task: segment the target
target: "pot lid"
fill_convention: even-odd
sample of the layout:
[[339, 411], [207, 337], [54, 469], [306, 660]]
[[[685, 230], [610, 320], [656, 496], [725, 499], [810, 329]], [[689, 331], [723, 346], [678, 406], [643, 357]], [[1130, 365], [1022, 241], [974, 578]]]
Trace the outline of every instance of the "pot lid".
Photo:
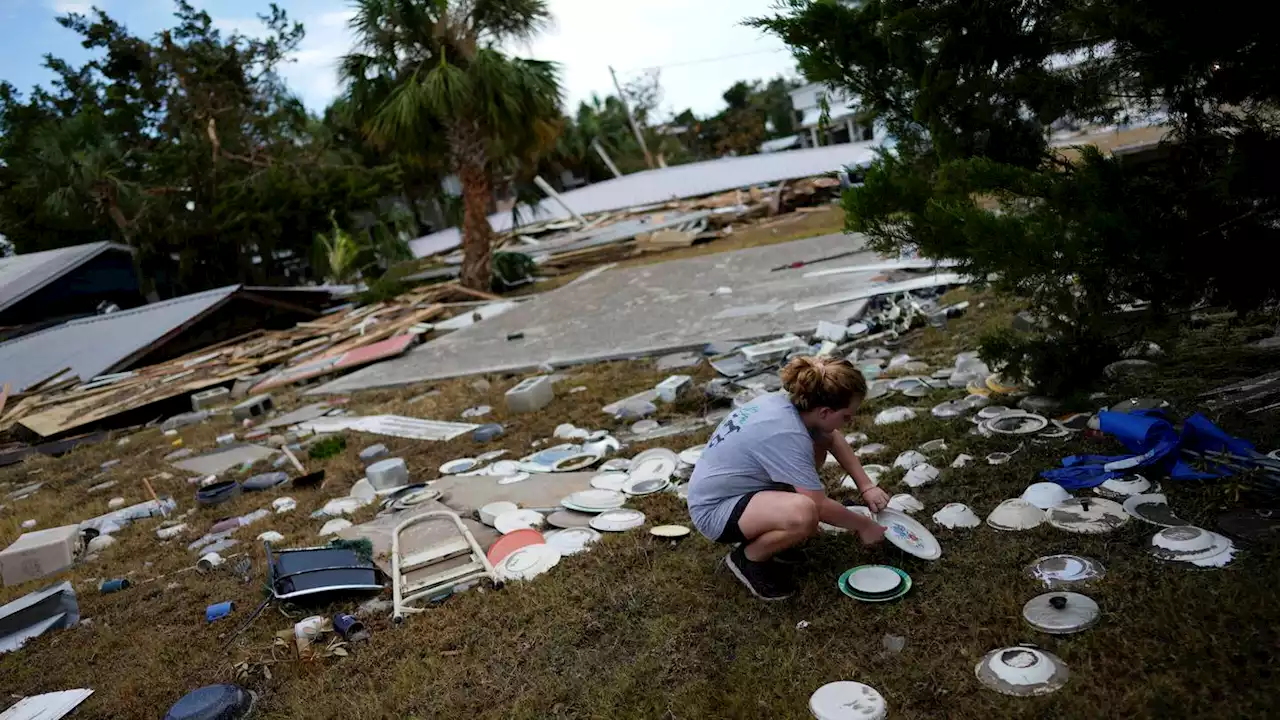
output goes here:
[[1023, 618], [1033, 627], [1048, 634], [1070, 634], [1085, 630], [1096, 624], [1100, 618], [1100, 610], [1098, 604], [1086, 595], [1072, 592], [1049, 592], [1033, 598], [1024, 605]]
[[1025, 569], [1026, 574], [1046, 587], [1052, 589], [1069, 587], [1077, 585], [1086, 585], [1091, 582], [1105, 577], [1105, 569], [1098, 561], [1080, 556], [1065, 554], [1059, 554], [1039, 558]]
[[1072, 497], [1066, 490], [1056, 483], [1050, 482], [1037, 482], [1027, 487], [1020, 497], [1041, 509], [1046, 510], [1055, 506]]
[[1177, 516], [1169, 506], [1165, 495], [1159, 493], [1133, 495], [1125, 499], [1122, 508], [1131, 516], [1148, 523], [1163, 527], [1171, 527], [1189, 524], [1184, 520]]
[[1120, 504], [1113, 501], [1100, 498], [1073, 498], [1063, 502], [1047, 511], [1047, 521], [1053, 526], [1069, 532], [1090, 534], [1105, 533], [1116, 529], [1127, 523], [1129, 517]]
[[549, 570], [561, 560], [561, 553], [553, 546], [544, 543], [523, 546], [510, 552], [495, 568], [499, 577], [505, 581], [529, 580]]
[[616, 509], [601, 513], [590, 521], [590, 526], [597, 530], [611, 532], [621, 532], [642, 526], [646, 518], [642, 512], [631, 509]]
[[1095, 493], [1101, 495], [1122, 500], [1129, 496], [1147, 493], [1152, 489], [1152, 483], [1142, 476], [1136, 474], [1124, 477], [1108, 479], [1094, 489]]
[[600, 533], [588, 527], [576, 527], [552, 531], [545, 535], [547, 544], [559, 551], [562, 556], [570, 556], [587, 550], [589, 545], [601, 539]]
[[928, 560], [935, 560], [941, 556], [942, 548], [932, 534], [921, 524], [906, 514], [892, 509], [885, 509], [873, 517], [886, 529], [885, 537], [892, 543], [909, 554]]
[[1003, 501], [989, 514], [986, 521], [988, 525], [994, 529], [1004, 531], [1017, 531], [1030, 529], [1038, 526], [1044, 522], [1046, 517], [1045, 511], [1040, 509], [1022, 498], [1016, 498]]
[[546, 520], [548, 524], [554, 527], [563, 529], [588, 527], [594, 514], [579, 512], [571, 510], [558, 510], [546, 516]]
[[980, 525], [981, 521], [971, 508], [961, 503], [951, 503], [946, 505], [933, 515], [934, 522], [944, 527], [952, 529], [961, 528], [973, 528]]
[[996, 649], [985, 655], [975, 668], [975, 675], [983, 685], [1002, 694], [1022, 697], [1042, 695], [1053, 692], [1065, 685], [1069, 675], [1068, 668], [1058, 657], [1037, 648], [1020, 646]]
[[809, 711], [819, 720], [881, 720], [888, 715], [888, 707], [884, 701], [884, 697], [873, 688], [850, 680], [841, 680], [837, 683], [829, 683], [820, 688], [809, 697]]

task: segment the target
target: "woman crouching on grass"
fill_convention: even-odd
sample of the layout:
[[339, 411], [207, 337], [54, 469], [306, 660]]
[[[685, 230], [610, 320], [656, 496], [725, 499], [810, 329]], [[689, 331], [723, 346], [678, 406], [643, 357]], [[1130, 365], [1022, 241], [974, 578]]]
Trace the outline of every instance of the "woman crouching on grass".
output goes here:
[[866, 546], [881, 542], [885, 530], [868, 517], [851, 511], [827, 495], [818, 473], [830, 451], [856, 484], [870, 510], [877, 512], [888, 504], [888, 495], [872, 483], [841, 432], [867, 394], [864, 375], [846, 360], [798, 356], [781, 371], [784, 392], [763, 395], [727, 416], [715, 431], [692, 474], [688, 496], [691, 519], [702, 534], [717, 542], [737, 545], [724, 559], [729, 569], [756, 596], [767, 601], [788, 598], [795, 590], [778, 554], [817, 534], [819, 521], [856, 532]]

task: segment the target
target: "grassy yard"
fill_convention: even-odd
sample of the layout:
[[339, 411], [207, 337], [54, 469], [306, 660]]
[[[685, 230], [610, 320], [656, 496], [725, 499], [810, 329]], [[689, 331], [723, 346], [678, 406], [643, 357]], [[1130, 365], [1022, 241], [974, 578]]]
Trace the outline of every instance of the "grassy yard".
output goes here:
[[[944, 471], [941, 481], [914, 491], [945, 552], [935, 563], [917, 560], [891, 547], [865, 550], [849, 535], [826, 535], [811, 542], [798, 596], [784, 603], [755, 602], [718, 563], [726, 550], [695, 535], [674, 545], [639, 531], [615, 535], [532, 582], [466, 592], [396, 627], [383, 616], [372, 620], [373, 639], [345, 656], [298, 663], [271, 641], [296, 620], [272, 606], [225, 650], [226, 636], [260, 600], [265, 564], [251, 537], [272, 528], [299, 544], [310, 544], [322, 522], [307, 515], [360, 478], [359, 448], [385, 442], [422, 479], [434, 478], [440, 462], [483, 451], [467, 437], [442, 444], [352, 435], [345, 453], [322, 463], [331, 478], [323, 490], [292, 491], [299, 509], [241, 531], [241, 547], [254, 561], [254, 582], [183, 571], [194, 560], [182, 541], [158, 544], [150, 520], [125, 531], [98, 561], [70, 570], [86, 624], [38, 638], [18, 652], [0, 656], [0, 694], [27, 694], [77, 687], [96, 689], [74, 718], [154, 718], [192, 687], [234, 679], [237, 662], [252, 663], [247, 685], [261, 694], [260, 718], [805, 718], [809, 694], [826, 682], [852, 678], [880, 689], [896, 718], [1274, 717], [1280, 606], [1274, 601], [1280, 558], [1274, 548], [1249, 548], [1224, 570], [1198, 570], [1162, 564], [1144, 552], [1154, 528], [1134, 521], [1109, 536], [1077, 537], [1046, 526], [1021, 534], [942, 530], [928, 517], [946, 502], [966, 502], [982, 516], [1070, 453], [1118, 451], [1112, 442], [1078, 439], [1025, 445], [1008, 465], [947, 468], [955, 454], [1013, 450], [1013, 442], [969, 435], [967, 422], [934, 420], [926, 408], [962, 393], [941, 391], [920, 402], [885, 397], [863, 409], [855, 424], [891, 449], [879, 462], [934, 438], [946, 438], [950, 448], [934, 460]], [[663, 377], [648, 360], [581, 367], [559, 384], [556, 402], [537, 415], [508, 417], [501, 394], [520, 379], [493, 377], [482, 391], [469, 379], [350, 397], [351, 409], [452, 420], [471, 405], [489, 404], [509, 432], [499, 443], [517, 457], [562, 421], [588, 427], [621, 428], [598, 411], [601, 405], [655, 384]], [[47, 528], [100, 514], [113, 492], [133, 503], [147, 499], [137, 479], [162, 469], [169, 440], [154, 429], [53, 459], [36, 459], [0, 471], [0, 490], [43, 479], [47, 489], [0, 511], [0, 543], [12, 542], [27, 517]], [[1146, 391], [1160, 392], [1180, 415], [1194, 411], [1198, 391], [1278, 365], [1275, 357], [1236, 349], [1251, 330], [1212, 328], [1174, 346], [1149, 384], [1111, 388], [1115, 399]], [[1031, 631], [1021, 619], [1021, 606], [1040, 591], [1022, 572], [1035, 557], [1064, 551], [1089, 555], [1106, 565], [1107, 578], [1088, 592], [1104, 610], [1101, 624], [1081, 635], [1057, 637]], [[986, 690], [974, 679], [974, 665], [991, 648], [1033, 642], [1063, 658], [1072, 673], [1066, 688], [1048, 697], [1015, 700]], [[1008, 322], [1009, 306], [974, 296], [974, 310], [945, 330], [917, 331], [906, 345], [936, 366], [950, 364], [954, 351], [972, 348], [980, 328]], [[861, 605], [841, 595], [835, 584], [840, 571], [865, 562], [888, 562], [909, 571], [916, 585], [904, 599], [883, 605]], [[1184, 485], [1164, 483], [1179, 515], [1210, 528], [1219, 509], [1246, 502], [1229, 484]], [[1266, 450], [1280, 445], [1280, 424], [1229, 414], [1213, 418]], [[268, 505], [270, 494], [245, 495], [229, 507], [198, 511], [188, 518], [194, 539], [219, 518]], [[672, 494], [633, 501], [654, 524], [689, 522], [684, 505]], [[913, 404], [925, 411], [917, 421], [881, 428], [871, 424], [873, 413], [891, 404]], [[187, 447], [206, 448], [231, 425], [225, 421], [182, 431]], [[109, 476], [121, 485], [102, 495], [87, 495], [101, 462], [121, 458]], [[239, 608], [232, 620], [205, 625], [204, 606], [233, 599]], [[681, 449], [706, 441], [705, 432], [627, 448], [628, 455], [655, 445]], [[138, 585], [122, 593], [98, 595], [95, 580], [128, 575]], [[157, 488], [190, 508], [191, 489], [180, 476]], [[661, 409], [664, 417], [705, 411], [700, 400]], [[886, 633], [907, 638], [901, 653], [884, 650]], [[40, 585], [0, 589], [5, 602]], [[892, 492], [903, 492], [898, 473], [880, 483]], [[355, 609], [352, 603], [317, 609], [321, 613]]]

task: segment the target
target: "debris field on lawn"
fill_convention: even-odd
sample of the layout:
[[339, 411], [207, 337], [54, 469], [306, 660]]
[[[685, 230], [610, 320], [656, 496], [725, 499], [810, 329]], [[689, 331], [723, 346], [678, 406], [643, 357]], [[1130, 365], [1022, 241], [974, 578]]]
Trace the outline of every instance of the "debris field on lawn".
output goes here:
[[[230, 717], [283, 708], [277, 674], [294, 665], [359, 663], [364, 653], [392, 653], [397, 634], [436, 624], [455, 607], [499, 606], [529, 618], [512, 604], [588, 573], [604, 573], [627, 547], [660, 563], [702, 558], [715, 550], [687, 526], [687, 485], [710, 431], [728, 413], [781, 386], [780, 369], [798, 354], [848, 358], [873, 388], [849, 439], [862, 457], [880, 456], [876, 484], [895, 488], [889, 508], [872, 516], [887, 530], [880, 561], [849, 561], [857, 540], [826, 524], [820, 542], [844, 564], [807, 590], [870, 605], [889, 619], [905, 604], [918, 614], [944, 611], [931, 593], [956, 564], [981, 563], [972, 546], [1016, 543], [1029, 557], [1000, 571], [1016, 579], [1018, 633], [985, 631], [980, 655], [939, 659], [962, 668], [978, 692], [1024, 699], [1104, 683], [1059, 636], [1089, 636], [1129, 622], [1114, 594], [1092, 595], [1102, 580], [1121, 589], [1138, 561], [1165, 573], [1240, 568], [1249, 541], [1207, 527], [1168, 523], [1185, 468], [1223, 480], [1246, 472], [1256, 489], [1274, 489], [1277, 462], [1198, 415], [1179, 420], [1168, 410], [1091, 408], [1082, 421], [990, 368], [972, 351], [913, 351], [922, 332], [940, 333], [982, 311], [943, 295], [963, 279], [908, 260], [854, 254], [876, 269], [803, 278], [804, 269], [771, 270], [787, 257], [821, 258], [851, 241], [826, 237], [624, 271], [611, 270], [476, 320], [392, 360], [429, 333], [454, 285], [426, 290], [180, 358], [86, 390], [85, 384], [23, 391], [9, 424], [45, 440], [130, 412], [126, 423], [59, 459], [38, 455], [4, 470], [0, 512], [15, 519], [51, 495], [82, 498], [70, 524], [33, 527], [6, 541], [0, 560], [9, 603], [0, 608], [0, 662], [46, 650], [69, 632], [96, 638], [94, 615], [112, 615], [133, 601], [163, 604], [176, 653], [190, 634], [224, 669], [182, 673], [180, 693], [170, 683], [138, 693], [173, 710], [218, 707]], [[897, 670], [866, 665], [855, 681], [809, 682], [810, 710], [821, 717], [841, 717], [838, 708], [853, 702], [875, 718], [894, 711], [910, 663]], [[1002, 496], [956, 489], [986, 474], [1025, 478], [1022, 488]], [[127, 704], [100, 684], [75, 696], [81, 715]], [[368, 366], [323, 387], [319, 404], [291, 385]], [[435, 398], [388, 387], [454, 377]], [[707, 567], [695, 584], [722, 594], [742, 590]], [[807, 298], [834, 297], [840, 287], [863, 297], [797, 312]], [[1067, 458], [1064, 469], [1100, 467], [1085, 481], [1042, 462], [1046, 452]], [[1132, 455], [1070, 454], [1104, 444], [1115, 436]], [[118, 455], [66, 476], [57, 467], [110, 453]], [[1089, 536], [1138, 539], [1135, 547], [1110, 551]], [[804, 633], [835, 632], [830, 623], [811, 615]], [[823, 479], [839, 489], [845, 470], [828, 464]], [[870, 514], [844, 482], [845, 504]], [[239, 386], [230, 392], [191, 397], [222, 384]], [[123, 572], [97, 576], [105, 563], [122, 563]], [[619, 583], [646, 582], [638, 566]], [[411, 336], [383, 353], [378, 344]]]

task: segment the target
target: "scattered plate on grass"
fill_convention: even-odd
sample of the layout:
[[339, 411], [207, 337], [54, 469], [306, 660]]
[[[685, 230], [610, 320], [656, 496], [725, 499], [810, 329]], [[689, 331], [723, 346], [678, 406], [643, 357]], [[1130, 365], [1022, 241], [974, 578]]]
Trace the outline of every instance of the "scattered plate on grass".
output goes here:
[[626, 484], [628, 479], [628, 474], [621, 472], [607, 472], [598, 474], [591, 479], [590, 483], [593, 488], [605, 490], [617, 491], [621, 491]]
[[577, 527], [553, 531], [546, 534], [546, 540], [547, 544], [557, 549], [562, 556], [569, 556], [586, 551], [589, 545], [601, 539], [600, 533], [588, 527]]
[[566, 497], [561, 503], [574, 509], [583, 509], [601, 511], [621, 507], [626, 501], [626, 495], [619, 491], [594, 489], [579, 491]]
[[642, 512], [631, 509], [615, 509], [602, 512], [590, 521], [590, 526], [594, 529], [607, 532], [620, 532], [630, 530], [642, 526], [646, 518]]
[[1105, 577], [1105, 569], [1098, 561], [1081, 556], [1066, 554], [1059, 554], [1039, 558], [1025, 569], [1026, 574], [1048, 588], [1055, 589], [1083, 585]]
[[1122, 506], [1129, 515], [1145, 522], [1162, 527], [1172, 527], [1190, 524], [1176, 515], [1167, 503], [1167, 497], [1162, 493], [1134, 495], [1126, 498]]
[[911, 555], [927, 560], [935, 560], [941, 556], [942, 548], [932, 534], [920, 523], [906, 514], [892, 509], [884, 509], [873, 517], [886, 529], [885, 537], [893, 544]]
[[670, 486], [670, 481], [665, 478], [643, 477], [633, 477], [629, 479], [623, 489], [623, 492], [630, 496], [644, 496], [659, 492], [666, 489]]
[[582, 452], [563, 457], [555, 461], [552, 466], [553, 472], [568, 472], [581, 470], [594, 464], [601, 459], [599, 455], [591, 453]]
[[547, 515], [546, 519], [548, 524], [554, 527], [563, 529], [574, 528], [589, 527], [590, 521], [594, 516], [593, 514], [570, 510], [558, 510]]
[[946, 505], [933, 515], [934, 522], [949, 529], [978, 527], [982, 522], [970, 507], [961, 503], [951, 503]]
[[706, 448], [706, 444], [702, 444], [682, 451], [679, 455], [679, 459], [683, 462], [689, 465], [696, 465]]
[[1135, 474], [1124, 477], [1108, 479], [1093, 489], [1096, 494], [1121, 501], [1131, 496], [1152, 492], [1157, 492], [1158, 488], [1153, 489], [1153, 484], [1143, 476]]
[[529, 580], [546, 572], [559, 563], [562, 554], [553, 546], [544, 543], [523, 546], [513, 551], [504, 558], [501, 563], [495, 566], [498, 576], [505, 581]]
[[902, 579], [892, 568], [881, 565], [868, 565], [855, 568], [846, 579], [848, 586], [856, 592], [875, 595], [882, 594], [896, 590], [902, 583]]
[[531, 545], [545, 544], [545, 537], [535, 529], [521, 529], [501, 536], [492, 545], [486, 555], [490, 563], [496, 567], [510, 554], [520, 548]]
[[439, 472], [443, 475], [452, 475], [466, 472], [473, 469], [478, 465], [478, 461], [473, 458], [460, 458], [443, 463], [439, 468]]
[[1045, 510], [1056, 506], [1072, 497], [1062, 486], [1052, 482], [1038, 482], [1029, 485], [1020, 497], [1040, 509]]
[[518, 509], [513, 511], [509, 511], [495, 517], [494, 528], [504, 535], [522, 529], [540, 529], [545, 523], [545, 518], [541, 513], [527, 509]]
[[1031, 529], [1044, 523], [1046, 518], [1046, 512], [1020, 497], [1003, 501], [989, 514], [986, 520], [987, 525], [997, 530], [1004, 531], [1018, 531]]
[[989, 652], [976, 666], [975, 673], [979, 681], [988, 688], [1005, 695], [1025, 697], [1049, 694], [1065, 685], [1069, 676], [1068, 668], [1058, 657], [1037, 648], [1020, 646], [1002, 648]]
[[818, 720], [882, 720], [887, 717], [887, 705], [882, 695], [873, 688], [862, 683], [851, 681], [839, 681], [824, 685], [812, 694], [809, 703], [810, 712]]
[[[863, 602], [886, 602], [900, 598], [908, 593], [913, 584], [910, 577], [902, 570], [888, 566], [859, 566], [844, 572], [838, 580], [838, 585], [842, 593], [853, 599]], [[899, 580], [888, 590], [875, 593], [864, 592], [853, 588], [850, 584], [850, 579], [853, 575], [864, 571], [870, 568], [882, 568], [891, 571]]]
[[527, 480], [531, 477], [531, 474], [527, 472], [518, 472], [513, 474], [503, 476], [499, 478], [498, 483], [500, 485], [508, 485], [518, 483]]
[[1202, 567], [1214, 567], [1227, 564], [1233, 556], [1235, 549], [1231, 540], [1217, 533], [1193, 526], [1177, 526], [1163, 529], [1151, 539], [1152, 553], [1160, 559], [1193, 563]]
[[663, 538], [677, 538], [684, 537], [690, 534], [690, 530], [687, 526], [679, 525], [663, 525], [656, 526], [650, 530], [652, 535]]

